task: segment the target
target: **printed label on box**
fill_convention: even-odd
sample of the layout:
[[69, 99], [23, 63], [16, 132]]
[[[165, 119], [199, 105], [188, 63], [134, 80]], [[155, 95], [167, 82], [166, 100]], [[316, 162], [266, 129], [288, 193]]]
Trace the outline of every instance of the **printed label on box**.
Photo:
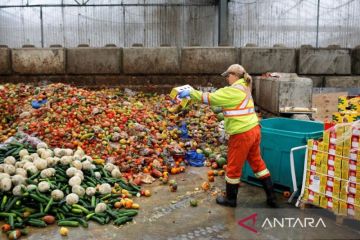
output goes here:
[[311, 183], [309, 187], [309, 189], [313, 191], [313, 192], [317, 192], [317, 193], [319, 192], [320, 184], [320, 177], [316, 175], [313, 175], [313, 178]]

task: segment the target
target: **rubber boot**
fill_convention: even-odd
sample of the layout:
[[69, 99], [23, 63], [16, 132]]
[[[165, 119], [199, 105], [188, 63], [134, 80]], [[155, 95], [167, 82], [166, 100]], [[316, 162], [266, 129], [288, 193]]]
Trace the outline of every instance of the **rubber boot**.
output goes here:
[[264, 188], [266, 194], [267, 200], [267, 205], [272, 208], [277, 208], [279, 207], [277, 203], [276, 202], [276, 196], [274, 192], [274, 189], [273, 184], [270, 176], [266, 178], [262, 179], [263, 188]]
[[220, 205], [231, 207], [233, 207], [235, 208], [237, 204], [237, 200], [238, 188], [239, 184], [234, 184], [226, 183], [226, 196], [218, 196], [216, 199], [216, 203]]

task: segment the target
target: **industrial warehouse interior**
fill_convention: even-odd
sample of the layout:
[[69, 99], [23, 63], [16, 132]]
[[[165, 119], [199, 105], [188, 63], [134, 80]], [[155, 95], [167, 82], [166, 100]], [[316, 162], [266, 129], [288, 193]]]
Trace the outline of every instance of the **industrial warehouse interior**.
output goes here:
[[195, 239], [209, 240], [224, 239], [360, 239], [360, 0], [0, 0], [0, 239], [58, 240], [67, 239], [117, 239], [172, 240]]

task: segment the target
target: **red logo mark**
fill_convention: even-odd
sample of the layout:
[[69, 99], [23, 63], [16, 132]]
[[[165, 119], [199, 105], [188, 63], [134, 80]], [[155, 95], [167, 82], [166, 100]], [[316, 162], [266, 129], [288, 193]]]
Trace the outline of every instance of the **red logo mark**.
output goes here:
[[[255, 213], [251, 215], [238, 221], [238, 224], [248, 230], [252, 232], [257, 233], [257, 230], [254, 228], [253, 227], [255, 226], [256, 222], [257, 213]], [[248, 221], [251, 220], [252, 220], [252, 227], [251, 227], [248, 225], [243, 224]]]

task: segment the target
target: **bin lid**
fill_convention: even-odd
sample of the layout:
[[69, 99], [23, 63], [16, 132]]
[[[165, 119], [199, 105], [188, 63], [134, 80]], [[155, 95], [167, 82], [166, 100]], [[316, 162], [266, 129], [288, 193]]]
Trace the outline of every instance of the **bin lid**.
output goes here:
[[309, 121], [293, 119], [285, 118], [271, 118], [267, 119], [264, 119], [259, 122], [262, 128], [262, 132], [270, 132], [289, 135], [298, 135], [307, 137], [311, 137], [311, 135], [317, 136], [323, 132], [324, 128], [324, 124], [321, 122]]

